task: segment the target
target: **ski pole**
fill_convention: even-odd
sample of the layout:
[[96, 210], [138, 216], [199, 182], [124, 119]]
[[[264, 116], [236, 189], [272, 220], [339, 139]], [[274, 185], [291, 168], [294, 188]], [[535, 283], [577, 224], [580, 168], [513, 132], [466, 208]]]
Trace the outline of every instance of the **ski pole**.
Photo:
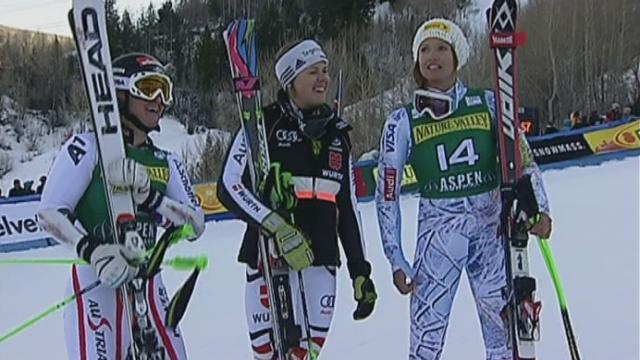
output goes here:
[[299, 285], [299, 290], [301, 297], [302, 306], [304, 322], [307, 338], [308, 356], [309, 360], [316, 360], [319, 354], [313, 346], [310, 330], [309, 318], [306, 298], [306, 294], [304, 288], [304, 282], [302, 276], [302, 271], [298, 271], [297, 274]]
[[[297, 274], [299, 289], [298, 288], [301, 298], [301, 303], [302, 307], [304, 324], [306, 333], [306, 340], [308, 349], [307, 352], [309, 360], [316, 360], [319, 355], [317, 350], [313, 346], [307, 305], [306, 294], [304, 286], [304, 282], [302, 274], [302, 271], [298, 271]], [[289, 215], [291, 223], [295, 225], [295, 221], [294, 214], [290, 212]], [[292, 194], [293, 198], [295, 199], [295, 194]], [[291, 209], [286, 209], [291, 211]], [[291, 187], [288, 188], [291, 190]], [[292, 205], [292, 207], [296, 205]]]
[[[0, 343], [20, 333], [26, 329], [32, 326], [44, 318], [61, 309], [76, 299], [76, 298], [85, 294], [92, 290], [101, 284], [101, 280], [97, 280], [79, 291], [73, 294], [54, 305], [46, 309], [0, 337]], [[191, 257], [175, 257], [162, 263], [180, 271], [195, 269], [202, 270], [207, 266], [208, 260], [206, 256], [202, 255], [201, 256]], [[63, 261], [68, 259], [59, 259]], [[75, 261], [77, 259], [70, 259]]]
[[580, 357], [576, 340], [570, 319], [566, 299], [553, 254], [547, 240], [539, 237], [538, 242], [540, 249], [550, 274], [557, 296], [560, 308], [568, 345], [572, 360], [580, 360]]
[[98, 280], [80, 290], [79, 292], [75, 293], [56, 304], [46, 309], [10, 331], [0, 337], [0, 343], [18, 334], [36, 323], [49, 315], [61, 309], [68, 304], [72, 302], [78, 297], [87, 293], [100, 285], [102, 281]]
[[[146, 251], [142, 257], [144, 259], [148, 259], [152, 264], [163, 258], [165, 252], [168, 247], [176, 244], [183, 240], [188, 238], [194, 234], [193, 227], [189, 224], [185, 224], [180, 227], [171, 229], [166, 232], [158, 243], [153, 248]], [[0, 265], [89, 265], [86, 261], [79, 258], [73, 259], [0, 259]], [[163, 265], [170, 266], [177, 270], [182, 270], [181, 265], [186, 263], [189, 270], [193, 269], [196, 263], [202, 264], [202, 262], [207, 260], [205, 254], [197, 257], [176, 257], [162, 262]]]
[[[85, 260], [77, 258], [78, 259], [0, 259], [0, 265], [84, 265], [90, 265]], [[201, 255], [193, 257], [188, 257], [178, 256], [164, 260], [161, 264], [179, 271], [187, 271], [199, 266], [195, 264], [201, 264], [207, 261], [208, 259], [206, 255]]]
[[338, 85], [335, 102], [337, 116], [340, 117], [341, 115], [342, 110], [343, 90], [344, 92], [343, 85], [343, 73], [341, 68], [339, 71], [338, 81]]

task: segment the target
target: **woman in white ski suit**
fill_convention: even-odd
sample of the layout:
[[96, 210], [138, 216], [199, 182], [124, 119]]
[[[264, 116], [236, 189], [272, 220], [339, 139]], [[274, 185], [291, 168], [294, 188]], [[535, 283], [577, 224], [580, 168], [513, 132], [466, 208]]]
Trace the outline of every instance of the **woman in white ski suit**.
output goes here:
[[[77, 297], [64, 311], [64, 328], [68, 357], [74, 360], [129, 359], [131, 355], [131, 336], [130, 321], [121, 294], [121, 286], [130, 285], [139, 270], [131, 261], [136, 257], [125, 245], [113, 243], [101, 168], [98, 162], [98, 147], [94, 133], [73, 135], [62, 147], [50, 171], [40, 204], [38, 214], [40, 226], [91, 265], [72, 265], [67, 294], [76, 294], [99, 279], [102, 283], [96, 288]], [[126, 158], [107, 165], [107, 180], [110, 185], [129, 188], [136, 206], [135, 220], [136, 232], [147, 250], [155, 245], [158, 226], [191, 224], [195, 232], [194, 240], [204, 232], [204, 215], [196, 200], [184, 167], [175, 154], [157, 148], [148, 136], [149, 131], [158, 130], [158, 121], [171, 101], [171, 82], [158, 60], [146, 54], [130, 53], [114, 60], [113, 67], [121, 119], [126, 146]], [[154, 354], [162, 353], [163, 359], [183, 360], [187, 358], [180, 328], [167, 328], [164, 321], [170, 299], [160, 272], [140, 285], [145, 304], [143, 316], [136, 316], [147, 324], [148, 335], [143, 340]], [[133, 296], [130, 286], [128, 295]]]
[[[401, 294], [411, 293], [410, 310], [411, 316], [410, 359], [437, 360], [441, 357], [451, 308], [462, 271], [466, 269], [481, 323], [487, 360], [513, 359], [507, 344], [507, 335], [500, 313], [505, 304], [500, 291], [506, 284], [504, 253], [499, 232], [501, 207], [497, 153], [495, 97], [493, 92], [466, 88], [457, 78], [457, 72], [467, 61], [470, 46], [458, 25], [443, 19], [433, 19], [421, 25], [415, 35], [413, 44], [414, 76], [418, 84], [413, 103], [392, 112], [387, 119], [381, 136], [376, 201], [379, 225], [385, 254], [391, 265], [395, 285]], [[408, 263], [402, 250], [399, 195], [405, 165], [411, 165], [420, 185], [417, 242], [413, 266]], [[525, 139], [520, 138], [523, 173], [531, 175], [535, 195], [541, 212], [540, 221], [529, 231], [547, 238], [551, 230], [549, 208], [540, 173]]]

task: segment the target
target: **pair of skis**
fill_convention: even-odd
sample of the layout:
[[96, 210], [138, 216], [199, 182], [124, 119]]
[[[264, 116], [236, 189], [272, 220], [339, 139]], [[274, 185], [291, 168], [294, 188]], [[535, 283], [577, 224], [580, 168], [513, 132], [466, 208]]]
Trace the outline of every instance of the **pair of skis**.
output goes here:
[[[251, 180], [252, 192], [260, 196], [259, 192], [270, 170], [270, 162], [265, 124], [261, 101], [255, 26], [254, 20], [237, 20], [230, 23], [223, 34], [229, 61], [248, 159], [248, 167]], [[261, 234], [258, 241], [259, 251], [259, 260], [267, 288], [270, 312], [273, 325], [272, 338], [277, 360], [289, 360], [289, 354], [294, 347], [298, 347], [302, 338], [302, 332], [300, 326], [296, 324], [294, 302], [290, 285], [290, 269], [283, 259], [270, 255], [275, 253], [273, 241]], [[308, 359], [315, 359], [316, 355], [311, 340], [302, 273], [298, 272], [299, 293], [303, 312], [303, 324], [305, 328]]]
[[[502, 199], [501, 232], [503, 236], [507, 284], [502, 293], [506, 303], [503, 315], [514, 360], [535, 360], [535, 344], [539, 339], [540, 334], [539, 325], [540, 301], [535, 301], [536, 282], [529, 272], [527, 219], [521, 219], [516, 211], [517, 185], [521, 177], [520, 130], [518, 117], [519, 97], [516, 48], [524, 44], [526, 38], [524, 33], [516, 33], [517, 7], [516, 0], [495, 0], [487, 13], [487, 17], [490, 29], [490, 46], [494, 51], [496, 70], [496, 93], [498, 125], [499, 155], [501, 170], [501, 191]], [[545, 240], [540, 240], [539, 244], [553, 280], [560, 304], [568, 345], [572, 360], [580, 359], [564, 296], [551, 251]]]

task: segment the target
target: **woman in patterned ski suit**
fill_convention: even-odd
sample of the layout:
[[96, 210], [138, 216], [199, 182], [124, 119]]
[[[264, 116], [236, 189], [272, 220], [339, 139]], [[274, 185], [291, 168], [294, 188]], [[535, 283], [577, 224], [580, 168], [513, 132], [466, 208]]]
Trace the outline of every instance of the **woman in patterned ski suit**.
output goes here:
[[[76, 298], [74, 303], [64, 309], [64, 327], [68, 357], [73, 360], [130, 359], [131, 343], [128, 316], [120, 294], [122, 285], [131, 284], [139, 268], [132, 262], [138, 255], [124, 245], [113, 243], [101, 168], [98, 162], [98, 147], [94, 133], [73, 135], [62, 147], [49, 173], [39, 207], [38, 216], [40, 226], [91, 266], [72, 265], [68, 294], [76, 293], [99, 279], [101, 283], [98, 287]], [[106, 165], [108, 185], [130, 189], [136, 206], [135, 223], [138, 239], [147, 251], [155, 245], [158, 226], [191, 224], [195, 232], [194, 240], [204, 232], [204, 215], [196, 200], [184, 167], [176, 154], [157, 148], [148, 136], [149, 131], [158, 130], [159, 120], [172, 99], [172, 86], [162, 64], [152, 56], [139, 53], [130, 53], [113, 60], [114, 76], [127, 157]], [[145, 299], [144, 315], [135, 317], [146, 324], [144, 341], [136, 341], [137, 347], [144, 346], [148, 352], [165, 359], [186, 360], [186, 352], [180, 330], [166, 327], [164, 321], [170, 298], [163, 284], [161, 272], [143, 282], [136, 281]], [[130, 296], [132, 287], [128, 286]]]
[[[437, 360], [441, 357], [451, 308], [462, 271], [466, 269], [479, 316], [488, 360], [504, 360], [513, 358], [507, 344], [507, 335], [500, 313], [505, 304], [500, 292], [506, 283], [504, 252], [499, 231], [501, 204], [499, 188], [499, 165], [497, 161], [496, 106], [493, 92], [467, 88], [457, 77], [457, 71], [466, 63], [469, 53], [469, 45], [461, 29], [448, 19], [432, 19], [418, 28], [413, 41], [414, 77], [418, 85], [413, 102], [392, 112], [387, 119], [381, 136], [376, 201], [380, 231], [385, 254], [391, 264], [394, 284], [401, 294], [411, 293], [410, 310], [411, 316], [410, 359]], [[416, 175], [420, 193], [416, 250], [412, 267], [402, 252], [399, 195], [405, 164]], [[536, 198], [540, 208], [540, 220], [529, 232], [547, 238], [552, 230], [548, 204], [540, 173], [525, 139], [520, 138], [523, 173], [530, 174]]]

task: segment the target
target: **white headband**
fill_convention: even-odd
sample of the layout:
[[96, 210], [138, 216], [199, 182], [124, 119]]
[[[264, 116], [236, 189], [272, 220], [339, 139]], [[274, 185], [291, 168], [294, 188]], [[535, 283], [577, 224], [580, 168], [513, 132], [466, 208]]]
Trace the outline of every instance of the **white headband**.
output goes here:
[[275, 65], [276, 76], [281, 85], [285, 89], [292, 82], [294, 78], [307, 68], [319, 62], [323, 62], [328, 63], [326, 55], [318, 43], [312, 40], [304, 40], [283, 54], [278, 60]]

